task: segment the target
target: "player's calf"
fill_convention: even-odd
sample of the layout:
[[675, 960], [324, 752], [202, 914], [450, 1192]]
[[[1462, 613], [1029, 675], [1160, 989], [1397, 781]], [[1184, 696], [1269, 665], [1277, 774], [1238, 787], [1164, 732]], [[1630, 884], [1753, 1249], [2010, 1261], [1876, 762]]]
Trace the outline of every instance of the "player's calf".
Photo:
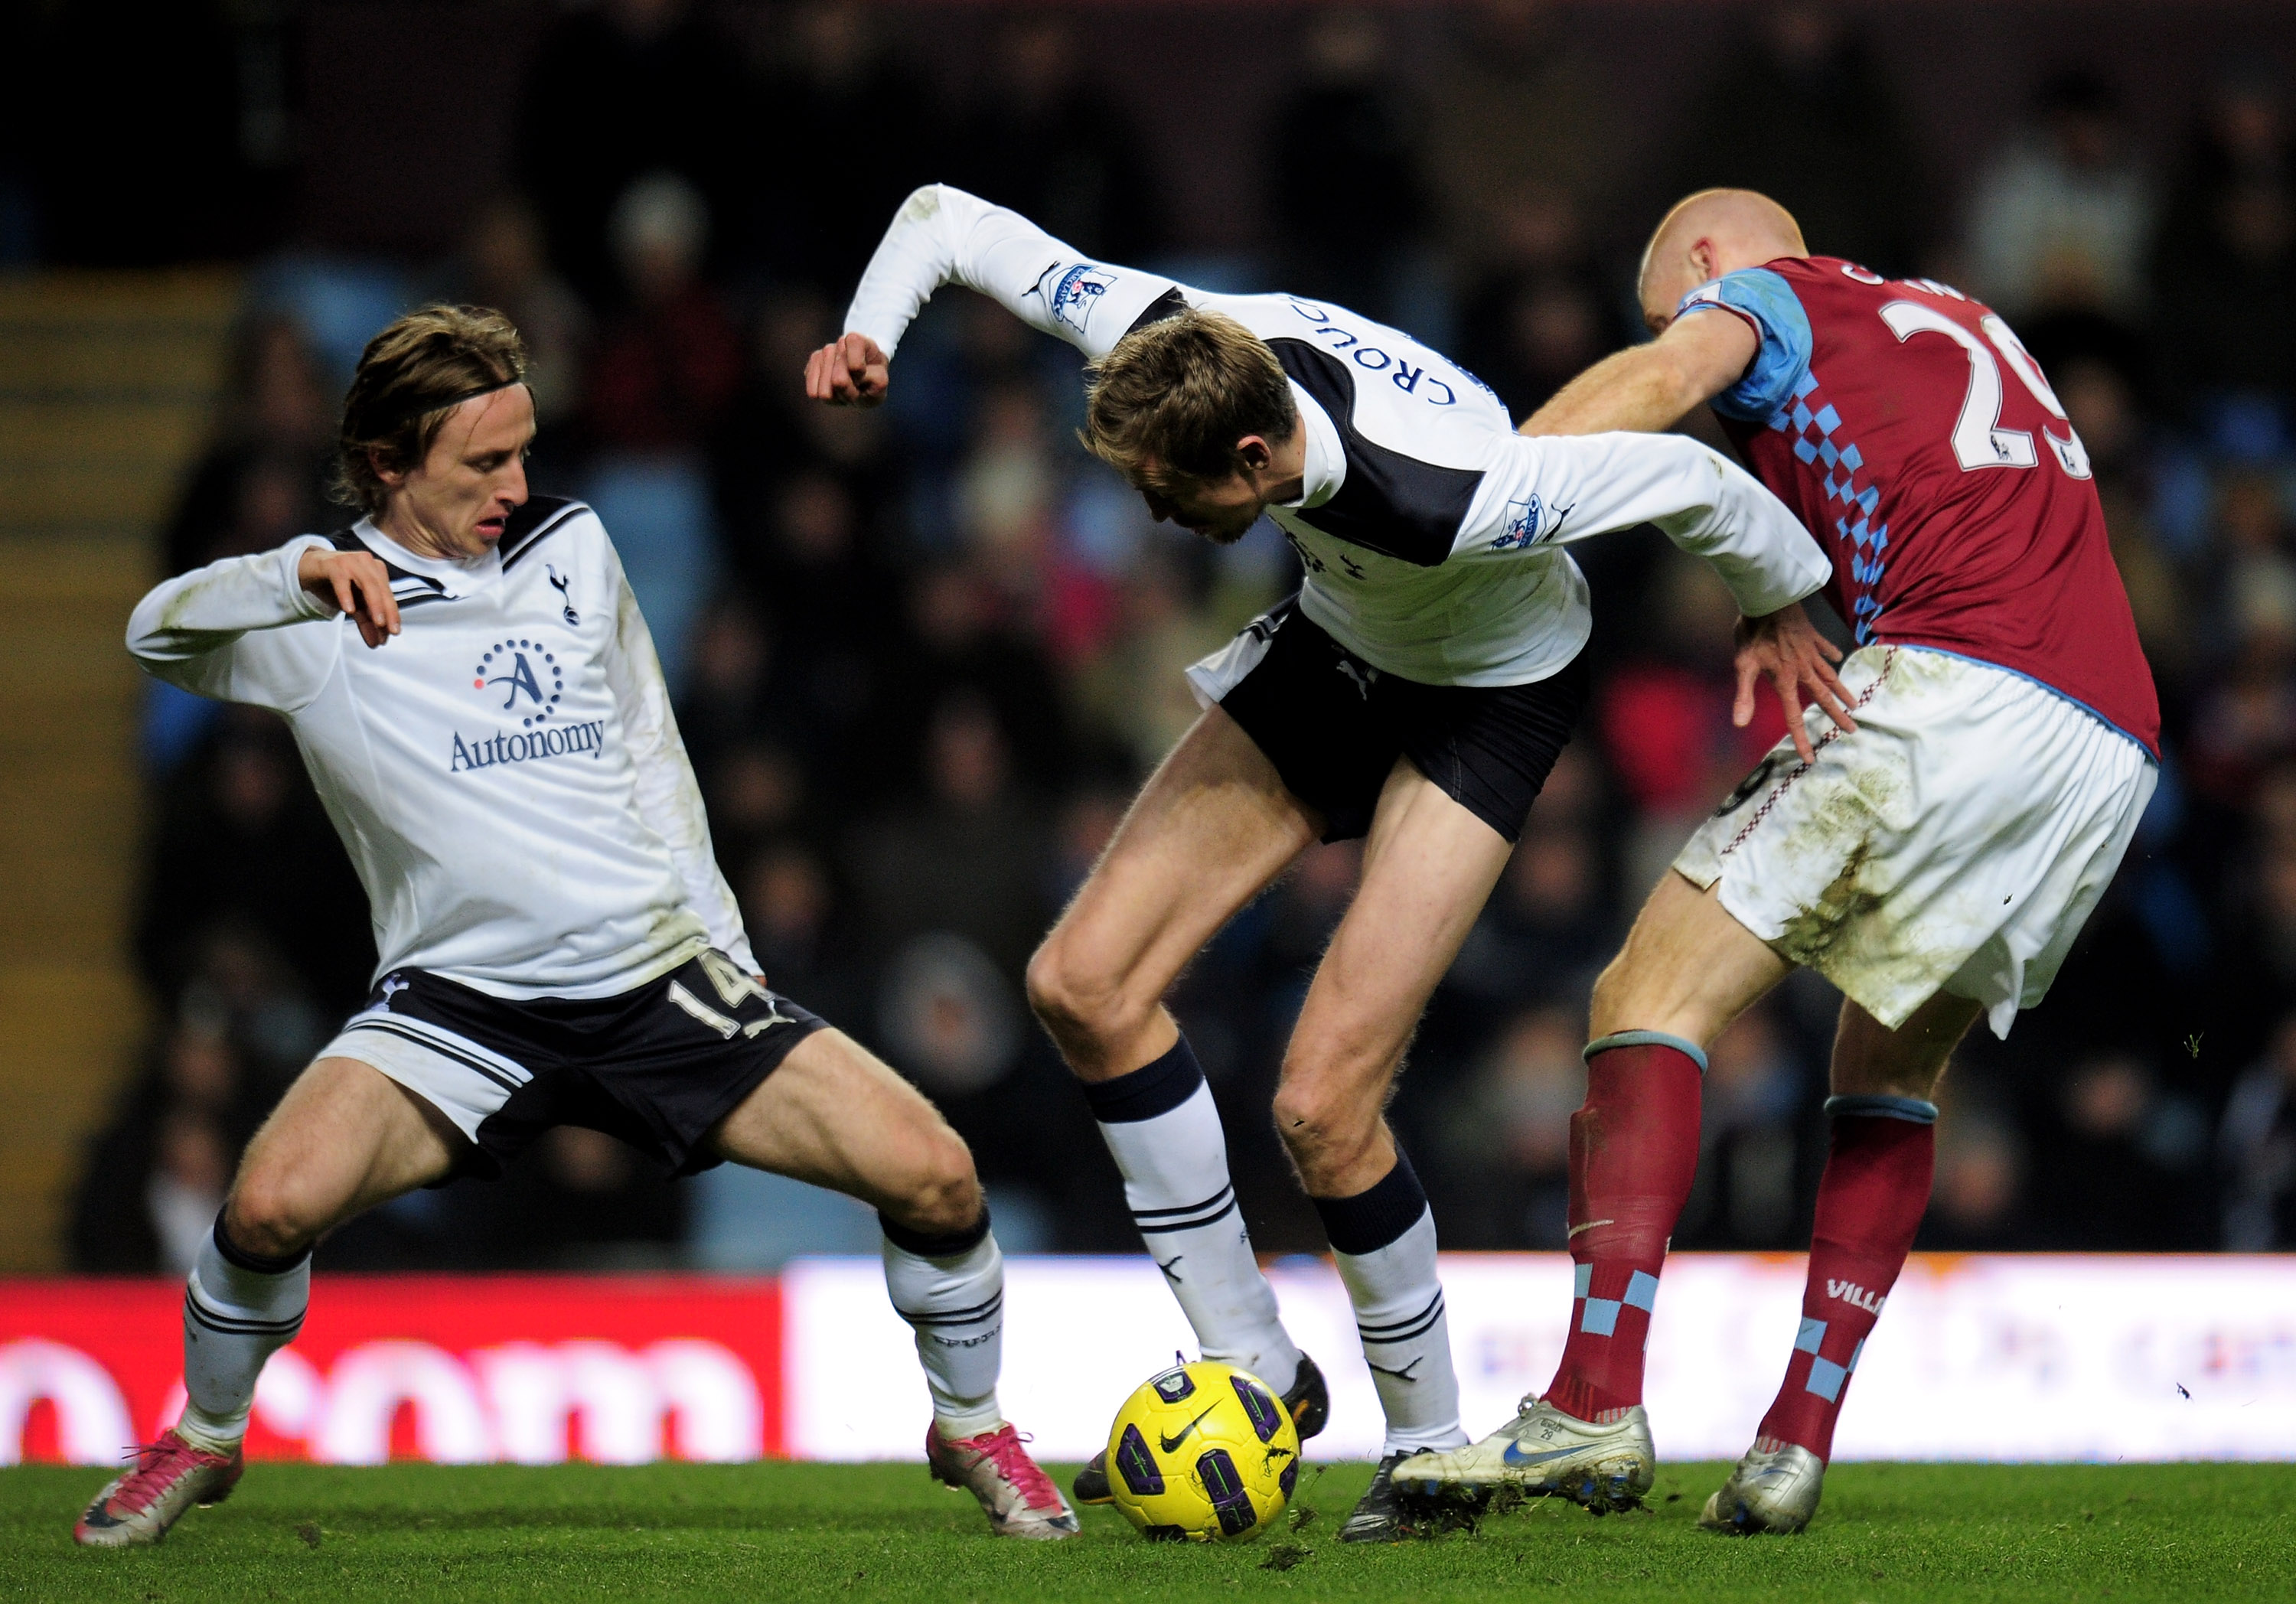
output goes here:
[[1280, 1392], [1289, 1392], [1298, 1378], [1302, 1357], [1283, 1330], [1272, 1289], [1259, 1267], [1230, 1177], [1223, 1119], [1185, 1035], [1148, 1064], [1111, 1079], [1084, 1081], [1082, 1089], [1124, 1183], [1126, 1201], [1143, 1241], [1183, 1308], [1205, 1357], [1245, 1370]]
[[1566, 1496], [1598, 1510], [1634, 1506], [1651, 1487], [1656, 1461], [1642, 1399], [1644, 1350], [1670, 1232], [1689, 1192], [1697, 1161], [1704, 1051], [1691, 1040], [1644, 1029], [1618, 1031], [1589, 1043], [1587, 1100], [1571, 1119], [1570, 1245], [1574, 1264], [1574, 1294], [1562, 1360], [1544, 1397], [1526, 1395], [1513, 1421], [1467, 1448], [1407, 1460], [1396, 1470], [1398, 1484], [1433, 1490], [1477, 1491], [1505, 1485]]
[[1572, 1316], [1561, 1365], [1543, 1401], [1581, 1422], [1602, 1424], [1641, 1405], [1645, 1345], [1670, 1233], [1688, 1196], [1697, 1164], [1704, 1052], [1693, 1043], [1651, 1031], [1629, 1031], [1599, 1038], [1587, 1047], [1588, 1087], [1586, 1103], [1571, 1117], [1570, 1243], [1575, 1270]]
[[1459, 1424], [1458, 1387], [1449, 1346], [1445, 1299], [1438, 1275], [1436, 1231], [1426, 1197], [1406, 1156], [1398, 1148], [1390, 1172], [1368, 1190], [1344, 1199], [1315, 1198], [1342, 1281], [1349, 1293], [1366, 1363], [1372, 1371], [1387, 1426], [1381, 1462], [1372, 1485], [1341, 1528], [1341, 1542], [1395, 1542], [1408, 1534], [1409, 1512], [1391, 1475], [1395, 1465], [1412, 1454], [1459, 1448], [1467, 1439]]

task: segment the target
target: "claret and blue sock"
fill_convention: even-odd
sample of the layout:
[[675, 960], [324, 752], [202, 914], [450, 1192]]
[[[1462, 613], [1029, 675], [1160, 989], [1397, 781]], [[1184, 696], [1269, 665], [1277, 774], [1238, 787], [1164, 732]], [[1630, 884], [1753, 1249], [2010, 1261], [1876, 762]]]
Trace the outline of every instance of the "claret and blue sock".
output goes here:
[[1800, 1330], [1781, 1390], [1759, 1426], [1757, 1448], [1792, 1443], [1829, 1461], [1833, 1432], [1850, 1377], [1907, 1256], [1931, 1194], [1934, 1166], [1936, 1105], [1926, 1101], [1883, 1094], [1831, 1097], [1825, 1106], [1831, 1123], [1829, 1157], [1819, 1187]]
[[1658, 1032], [1627, 1031], [1599, 1038], [1587, 1047], [1587, 1099], [1570, 1121], [1569, 1242], [1576, 1270], [1571, 1325], [1558, 1372], [1543, 1397], [1554, 1407], [1581, 1420], [1607, 1421], [1642, 1402], [1644, 1354], [1662, 1264], [1673, 1227], [1688, 1197], [1697, 1166], [1704, 1052], [1693, 1043]]

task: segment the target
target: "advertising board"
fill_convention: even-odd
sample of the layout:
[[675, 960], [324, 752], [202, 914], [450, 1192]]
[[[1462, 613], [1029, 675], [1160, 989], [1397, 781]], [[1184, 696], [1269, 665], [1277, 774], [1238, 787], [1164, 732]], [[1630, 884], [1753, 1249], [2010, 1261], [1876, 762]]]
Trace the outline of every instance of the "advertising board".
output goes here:
[[[876, 1259], [800, 1260], [779, 1277], [321, 1277], [304, 1332], [266, 1368], [251, 1420], [250, 1455], [355, 1464], [409, 1458], [458, 1462], [917, 1459], [929, 1406], [909, 1329], [890, 1309]], [[1908, 1266], [1861, 1359], [1835, 1444], [1839, 1458], [2030, 1460], [2296, 1459], [2296, 1258], [2277, 1256], [1920, 1256]], [[106, 1464], [172, 1420], [181, 1401], [180, 1286], [141, 1280], [0, 1281], [0, 1464], [29, 1459]], [[1118, 1402], [1193, 1340], [1158, 1272], [1145, 1257], [1013, 1259], [1008, 1265], [1003, 1404], [1046, 1461], [1079, 1461], [1098, 1447]], [[1797, 1256], [1686, 1255], [1669, 1261], [1648, 1351], [1648, 1400], [1662, 1455], [1729, 1459], [1744, 1449], [1778, 1381], [1798, 1327], [1804, 1265]], [[1560, 1255], [1452, 1255], [1442, 1269], [1465, 1425], [1480, 1434], [1551, 1378], [1570, 1312], [1570, 1262]], [[1270, 1268], [1288, 1328], [1332, 1379], [1333, 1414], [1310, 1458], [1371, 1458], [1380, 1450], [1380, 1412], [1343, 1289], [1327, 1262], [1282, 1260]]]

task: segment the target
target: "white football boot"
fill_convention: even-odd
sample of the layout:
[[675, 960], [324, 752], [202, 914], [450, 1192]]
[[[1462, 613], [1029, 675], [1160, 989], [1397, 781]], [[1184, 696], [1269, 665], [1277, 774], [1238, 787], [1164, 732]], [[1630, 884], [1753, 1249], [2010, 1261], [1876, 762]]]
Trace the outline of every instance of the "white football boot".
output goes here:
[[1487, 1437], [1459, 1450], [1418, 1454], [1394, 1468], [1393, 1482], [1408, 1492], [1431, 1494], [1487, 1491], [1509, 1485], [1532, 1494], [1558, 1495], [1602, 1511], [1638, 1506], [1654, 1481], [1655, 1452], [1644, 1408], [1631, 1405], [1611, 1422], [1591, 1422], [1577, 1419], [1533, 1396], [1525, 1395], [1517, 1418]]
[[1706, 1502], [1699, 1523], [1707, 1529], [1733, 1534], [1798, 1534], [1805, 1529], [1819, 1507], [1825, 1463], [1805, 1447], [1759, 1438], [1725, 1483]]

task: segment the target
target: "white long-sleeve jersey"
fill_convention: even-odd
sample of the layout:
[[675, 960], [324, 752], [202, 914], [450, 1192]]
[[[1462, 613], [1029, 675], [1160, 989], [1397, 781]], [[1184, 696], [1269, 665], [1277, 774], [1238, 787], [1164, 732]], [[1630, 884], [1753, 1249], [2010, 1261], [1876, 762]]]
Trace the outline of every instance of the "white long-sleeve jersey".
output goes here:
[[[366, 889], [381, 962], [377, 973], [420, 967], [503, 999], [598, 998], [636, 988], [713, 945], [755, 971], [737, 907], [713, 856], [707, 820], [647, 628], [603, 526], [582, 503], [536, 496], [514, 514], [496, 550], [465, 563], [417, 556], [364, 520], [342, 536], [300, 537], [276, 551], [220, 561], [158, 585], [134, 610], [126, 642], [148, 673], [202, 695], [272, 708], [287, 716], [320, 797]], [[296, 575], [304, 551], [368, 549], [386, 563], [403, 633], [369, 651], [351, 621], [305, 592]]]
[[1334, 306], [1283, 294], [1222, 296], [1147, 273], [1091, 261], [1017, 214], [944, 184], [914, 191], [898, 213], [863, 275], [845, 323], [890, 353], [935, 290], [954, 282], [990, 296], [1025, 322], [1098, 358], [1132, 330], [1191, 307], [1226, 313], [1269, 344], [1287, 374], [1308, 434], [1304, 493], [1298, 502], [1267, 509], [1305, 565], [1301, 610], [1350, 652], [1383, 671], [1424, 683], [1493, 686], [1533, 683], [1558, 672], [1579, 652], [1592, 627], [1587, 585], [1563, 543], [1650, 521], [1715, 567], [1748, 617], [1766, 614], [1816, 591], [1830, 576], [1828, 559], [1784, 505], [1735, 464], [1685, 436], [1632, 434], [1528, 438], [1517, 434], [1501, 401], [1477, 380], [1412, 337]]

